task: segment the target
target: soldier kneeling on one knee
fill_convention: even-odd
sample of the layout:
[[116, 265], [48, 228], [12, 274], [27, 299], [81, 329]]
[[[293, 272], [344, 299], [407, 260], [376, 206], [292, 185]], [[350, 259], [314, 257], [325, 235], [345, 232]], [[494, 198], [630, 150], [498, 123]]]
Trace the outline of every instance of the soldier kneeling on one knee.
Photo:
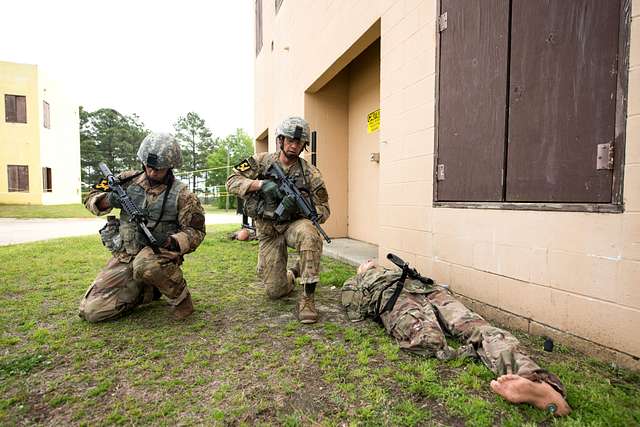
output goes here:
[[[311, 221], [301, 216], [295, 201], [281, 193], [276, 183], [266, 177], [272, 165], [277, 164], [313, 208], [319, 223], [325, 222], [330, 214], [328, 192], [319, 170], [299, 156], [309, 143], [309, 124], [301, 117], [291, 117], [284, 120], [276, 129], [276, 140], [280, 149], [274, 153], [258, 153], [235, 166], [233, 174], [227, 178], [227, 191], [244, 199], [244, 211], [254, 219], [259, 243], [259, 259], [258, 274], [269, 298], [276, 299], [287, 295], [294, 289], [296, 281], [304, 286], [304, 292], [297, 306], [298, 319], [303, 323], [315, 323], [319, 317], [315, 307], [314, 294], [319, 277], [320, 259], [323, 245], [321, 236]], [[299, 253], [299, 261], [296, 267], [287, 272], [287, 247], [295, 248]], [[284, 209], [282, 213], [274, 217], [274, 210], [282, 205]]]
[[[142, 164], [142, 171], [128, 171], [118, 174], [117, 178], [129, 198], [147, 217], [147, 227], [161, 247], [153, 248], [148, 245], [148, 239], [122, 208], [119, 218], [109, 217], [108, 224], [100, 231], [103, 242], [113, 255], [86, 292], [80, 303], [79, 312], [80, 317], [91, 322], [111, 319], [162, 296], [166, 297], [174, 318], [182, 319], [193, 313], [193, 302], [181, 269], [184, 255], [195, 250], [205, 237], [205, 222], [204, 211], [198, 199], [185, 185], [174, 177], [172, 170], [182, 164], [181, 148], [171, 134], [151, 133], [141, 143], [137, 155]], [[86, 208], [97, 216], [107, 214], [114, 208], [122, 207], [118, 196], [104, 181], [95, 185], [84, 202]]]

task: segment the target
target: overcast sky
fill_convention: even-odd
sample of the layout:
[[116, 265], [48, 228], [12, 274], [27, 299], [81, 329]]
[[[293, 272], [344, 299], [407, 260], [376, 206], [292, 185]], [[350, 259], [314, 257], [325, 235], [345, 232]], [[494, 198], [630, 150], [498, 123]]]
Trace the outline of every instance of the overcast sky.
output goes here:
[[0, 26], [0, 60], [15, 62], [37, 64], [61, 80], [80, 105], [90, 110], [108, 106], [126, 114], [137, 113], [149, 130], [172, 131], [177, 117], [193, 110], [202, 116], [215, 136], [225, 136], [240, 126], [253, 136], [253, 0], [182, 0], [178, 1], [120, 0], [0, 0], [2, 19]]

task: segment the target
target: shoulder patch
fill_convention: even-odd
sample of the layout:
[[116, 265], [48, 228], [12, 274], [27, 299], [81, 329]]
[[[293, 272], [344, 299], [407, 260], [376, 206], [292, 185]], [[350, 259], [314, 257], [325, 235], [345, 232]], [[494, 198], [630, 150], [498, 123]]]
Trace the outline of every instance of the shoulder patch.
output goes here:
[[234, 167], [237, 171], [242, 172], [244, 172], [252, 169], [256, 169], [257, 166], [255, 161], [252, 157], [248, 157], [250, 158], [245, 159], [235, 166]]
[[106, 192], [111, 191], [111, 188], [109, 187], [108, 180], [105, 178], [104, 177], [101, 181], [93, 185], [92, 188], [101, 191]]
[[315, 190], [315, 192], [316, 196], [320, 202], [320, 203], [324, 203], [328, 202], [329, 198], [328, 193], [325, 187], [323, 185]]
[[205, 225], [205, 217], [203, 214], [199, 213], [194, 213], [192, 216], [190, 223], [190, 226], [195, 229], [202, 232], [206, 232]]

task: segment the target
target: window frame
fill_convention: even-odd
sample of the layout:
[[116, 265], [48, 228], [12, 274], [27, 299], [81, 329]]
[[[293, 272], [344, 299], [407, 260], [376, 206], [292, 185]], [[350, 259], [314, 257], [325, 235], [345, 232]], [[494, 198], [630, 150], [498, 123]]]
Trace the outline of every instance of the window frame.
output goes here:
[[255, 0], [255, 56], [258, 57], [262, 49], [263, 45], [263, 10], [264, 12], [263, 4], [263, 0]]
[[[7, 165], [7, 191], [10, 193], [16, 192], [29, 193], [29, 165]], [[17, 168], [17, 177], [18, 181], [17, 183], [17, 187], [13, 188], [11, 186], [11, 168]], [[26, 171], [26, 180], [24, 187], [20, 187], [21, 182], [20, 181], [21, 169]]]
[[[26, 124], [28, 120], [27, 119], [27, 107], [26, 96], [24, 95], [5, 94], [5, 123], [15, 123]], [[8, 115], [8, 108], [7, 110], [8, 101], [13, 97], [13, 101], [15, 110], [15, 120], [10, 120], [10, 117]], [[20, 118], [18, 107], [18, 98], [24, 99], [24, 121], [19, 120]]]
[[46, 101], [43, 100], [43, 127], [47, 129], [51, 129], [50, 112], [50, 104]]
[[440, 72], [441, 32], [438, 24], [442, 12], [442, 0], [437, 0], [436, 37], [436, 57], [434, 125], [433, 196], [432, 207], [508, 210], [564, 211], [583, 212], [616, 213], [624, 213], [623, 190], [626, 136], [628, 85], [630, 49], [631, 15], [631, 0], [620, 0], [618, 47], [618, 55], [617, 86], [616, 97], [614, 163], [612, 174], [611, 203], [567, 203], [521, 202], [441, 201], [437, 201], [438, 187], [437, 172], [438, 158], [438, 142], [440, 91]]
[[48, 167], [42, 167], [43, 189], [43, 193], [53, 192], [52, 185], [52, 169]]

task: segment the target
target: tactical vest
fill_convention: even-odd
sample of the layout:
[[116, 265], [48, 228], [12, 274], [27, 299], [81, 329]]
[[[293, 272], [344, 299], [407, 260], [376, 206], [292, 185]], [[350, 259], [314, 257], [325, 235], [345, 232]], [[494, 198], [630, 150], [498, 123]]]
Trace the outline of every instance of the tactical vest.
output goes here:
[[[380, 311], [393, 294], [397, 281], [401, 276], [400, 270], [390, 270], [377, 268], [373, 270], [368, 271], [362, 276], [354, 276], [346, 281], [343, 285], [341, 293], [342, 305], [346, 308], [347, 316], [351, 321], [358, 321], [368, 318], [379, 319]], [[425, 285], [420, 281], [407, 278], [404, 285], [403, 292], [414, 294], [427, 294], [433, 292], [434, 288], [430, 286]]]
[[[166, 189], [156, 198], [155, 202], [151, 203], [147, 200], [145, 189], [137, 183], [132, 183], [126, 188], [126, 192], [133, 202], [143, 213], [147, 215], [148, 221], [147, 226], [157, 241], [161, 245], [171, 235], [176, 233], [179, 229], [178, 218], [178, 205], [177, 201], [179, 192], [187, 185], [177, 180], [174, 180], [168, 194], [166, 194]], [[129, 217], [124, 210], [121, 210], [120, 219], [120, 236], [121, 234], [124, 249], [128, 254], [133, 255], [137, 254], [143, 247], [148, 245], [148, 241], [142, 232], [140, 232], [136, 224], [131, 222]]]
[[[243, 210], [246, 215], [252, 218], [263, 218], [265, 211], [271, 212], [277, 208], [277, 206], [268, 206], [265, 202], [260, 191], [256, 191], [246, 195], [244, 201]], [[309, 167], [305, 165], [305, 161], [300, 158], [300, 168], [293, 173], [287, 173], [288, 177], [307, 199], [312, 204], [310, 185], [311, 175]], [[292, 217], [280, 218], [279, 223], [294, 221], [300, 216]], [[265, 170], [269, 168], [272, 162], [268, 162], [265, 166]], [[264, 178], [261, 174], [258, 179]]]

